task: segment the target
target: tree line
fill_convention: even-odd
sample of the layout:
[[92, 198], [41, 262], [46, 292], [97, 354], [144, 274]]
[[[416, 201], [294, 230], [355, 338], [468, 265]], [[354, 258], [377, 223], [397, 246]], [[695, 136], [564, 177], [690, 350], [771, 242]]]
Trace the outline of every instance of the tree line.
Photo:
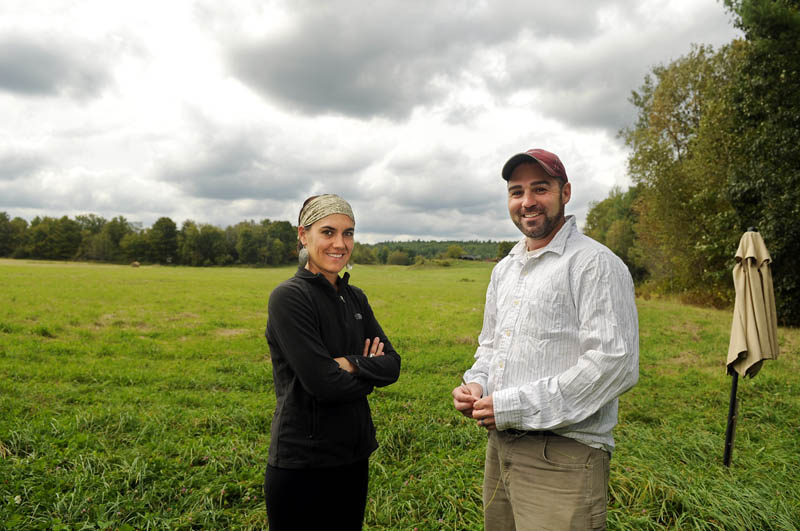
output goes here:
[[[207, 266], [241, 264], [274, 266], [295, 263], [297, 259], [297, 228], [287, 221], [244, 221], [223, 229], [212, 225], [187, 220], [179, 227], [168, 217], [161, 217], [148, 229], [119, 215], [110, 220], [94, 214], [79, 215], [74, 217], [36, 217], [29, 223], [21, 217], [10, 218], [7, 212], [0, 212], [0, 257], [64, 260], [85, 260], [120, 263], [134, 262]], [[468, 259], [481, 260], [503, 258], [514, 242], [475, 241], [464, 242], [446, 241], [410, 241], [373, 244], [355, 243], [351, 261], [356, 263], [406, 265], [437, 259]]]
[[606, 244], [625, 261], [638, 282], [653, 292], [680, 294], [690, 301], [722, 305], [731, 303], [734, 295], [731, 274], [738, 242], [743, 232], [753, 226], [761, 233], [773, 259], [773, 276], [778, 317], [783, 324], [800, 325], [800, 185], [800, 10], [798, 0], [725, 0], [737, 26], [745, 35], [716, 51], [708, 46], [694, 46], [688, 54], [653, 70], [630, 98], [637, 110], [637, 122], [620, 133], [631, 150], [627, 168], [635, 184], [626, 190], [614, 189], [607, 198], [594, 204], [587, 216], [585, 233]]
[[132, 261], [197, 266], [240, 264], [283, 265], [297, 260], [296, 229], [287, 221], [244, 221], [223, 229], [210, 224], [198, 223], [191, 220], [184, 221], [180, 228], [168, 217], [161, 217], [149, 228], [142, 228], [140, 224], [128, 221], [122, 215], [109, 220], [94, 214], [78, 215], [73, 218], [36, 217], [29, 223], [19, 216], [11, 220], [7, 212], [0, 212], [0, 256], [41, 259], [106, 261], [119, 263]]
[[353, 252], [352, 259], [355, 263], [372, 264], [407, 265], [424, 263], [433, 260], [445, 261], [454, 259], [473, 260], [499, 260], [506, 256], [516, 242], [502, 241], [454, 241], [450, 240], [440, 241], [431, 240], [427, 241], [415, 240], [400, 242], [391, 241], [374, 244], [366, 244], [356, 243]]

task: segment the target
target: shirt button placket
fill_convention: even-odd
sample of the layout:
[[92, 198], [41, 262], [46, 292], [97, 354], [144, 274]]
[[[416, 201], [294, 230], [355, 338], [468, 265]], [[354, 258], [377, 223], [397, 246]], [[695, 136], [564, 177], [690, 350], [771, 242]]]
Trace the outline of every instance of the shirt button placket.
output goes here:
[[[509, 357], [511, 344], [513, 340], [513, 331], [519, 319], [521, 307], [521, 301], [518, 297], [512, 300], [512, 309], [507, 316], [506, 325], [503, 329], [500, 341], [500, 350], [501, 356], [497, 363], [497, 367], [495, 370], [497, 386], [502, 384], [505, 365], [505, 361]], [[517, 294], [524, 293], [524, 288], [525, 278], [527, 273], [523, 264], [515, 290]]]
[[[513, 332], [519, 320], [521, 311], [521, 298], [516, 298], [512, 300], [512, 310], [509, 315], [508, 323], [512, 324], [512, 327], [506, 327], [504, 330], [504, 336], [502, 339], [505, 348], [503, 349], [505, 356], [498, 361], [498, 374], [501, 381], [505, 366], [505, 359], [511, 354], [510, 349], [512, 341]], [[515, 290], [515, 295], [519, 295], [524, 293], [525, 283], [525, 279], [527, 275], [525, 264], [523, 264]]]

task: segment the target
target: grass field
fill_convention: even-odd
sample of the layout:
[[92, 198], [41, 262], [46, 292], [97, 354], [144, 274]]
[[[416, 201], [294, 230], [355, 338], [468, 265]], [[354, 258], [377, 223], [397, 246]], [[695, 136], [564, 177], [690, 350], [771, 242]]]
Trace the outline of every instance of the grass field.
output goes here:
[[[266, 519], [261, 489], [274, 401], [267, 344], [263, 337], [268, 293], [294, 269], [142, 267], [0, 260], [0, 529], [265, 529]], [[800, 330], [780, 329], [781, 359], [766, 364], [757, 378], [739, 382], [740, 412], [732, 468], [721, 466], [730, 382], [723, 369], [732, 313], [694, 308], [663, 300], [638, 300], [641, 328], [641, 375], [639, 385], [621, 398], [616, 452], [611, 464], [610, 529], [800, 529]], [[491, 265], [468, 263], [422, 270], [393, 266], [357, 266], [351, 281], [365, 290], [380, 322], [404, 360], [400, 381], [370, 397], [381, 446], [371, 460], [371, 479], [365, 529], [482, 529], [480, 492], [485, 434], [453, 410], [449, 392], [472, 361]]]

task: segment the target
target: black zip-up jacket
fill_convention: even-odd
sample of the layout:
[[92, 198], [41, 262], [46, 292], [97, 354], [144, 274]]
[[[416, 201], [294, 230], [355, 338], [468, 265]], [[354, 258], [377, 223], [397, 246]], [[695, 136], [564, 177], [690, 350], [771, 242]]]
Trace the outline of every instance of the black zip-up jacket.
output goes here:
[[[375, 386], [384, 386], [395, 382], [399, 376], [400, 359], [375, 318], [364, 293], [355, 286], [349, 286], [349, 273], [338, 279], [338, 292], [322, 274], [313, 274], [301, 266], [294, 276], [276, 287], [269, 298], [266, 334], [273, 366], [273, 379], [277, 402], [273, 418], [268, 462], [272, 466], [282, 468], [320, 468], [347, 465], [367, 458], [378, 447], [367, 398]], [[371, 358], [362, 356], [365, 339], [379, 337], [384, 344], [384, 355]], [[359, 369], [353, 375], [340, 368], [334, 358], [344, 356]]]

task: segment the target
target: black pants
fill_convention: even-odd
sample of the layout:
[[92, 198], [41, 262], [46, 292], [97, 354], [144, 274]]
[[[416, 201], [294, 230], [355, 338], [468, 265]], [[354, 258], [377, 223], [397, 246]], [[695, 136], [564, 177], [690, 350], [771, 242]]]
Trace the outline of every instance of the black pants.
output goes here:
[[289, 469], [266, 466], [264, 491], [270, 531], [320, 529], [361, 530], [364, 516], [368, 484], [368, 459], [350, 465], [328, 468], [304, 469]]

